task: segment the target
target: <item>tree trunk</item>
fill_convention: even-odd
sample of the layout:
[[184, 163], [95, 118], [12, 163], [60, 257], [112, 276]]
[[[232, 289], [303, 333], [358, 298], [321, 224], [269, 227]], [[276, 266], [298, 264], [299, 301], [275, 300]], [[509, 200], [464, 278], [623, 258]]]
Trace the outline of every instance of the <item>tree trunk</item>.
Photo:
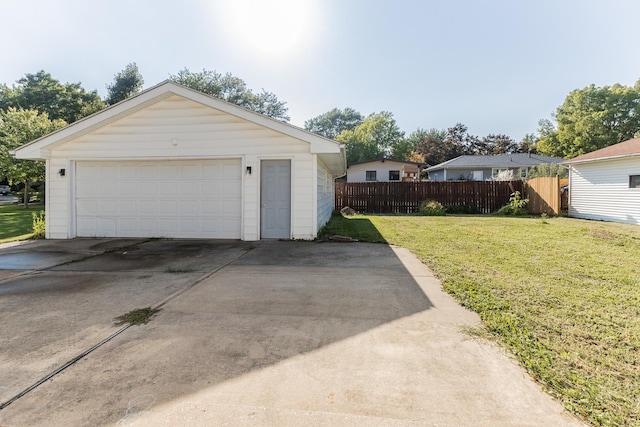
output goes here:
[[25, 209], [28, 209], [29, 195], [29, 180], [25, 181], [24, 194], [24, 205]]

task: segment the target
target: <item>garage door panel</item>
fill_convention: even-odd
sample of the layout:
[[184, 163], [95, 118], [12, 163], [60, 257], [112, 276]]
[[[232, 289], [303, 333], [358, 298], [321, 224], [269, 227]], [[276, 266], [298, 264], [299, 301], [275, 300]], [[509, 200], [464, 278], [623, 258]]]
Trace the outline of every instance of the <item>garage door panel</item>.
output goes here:
[[116, 217], [119, 213], [119, 203], [115, 203], [111, 200], [101, 200], [98, 205], [98, 211], [101, 215], [105, 215], [111, 217], [111, 216]]
[[133, 218], [120, 218], [119, 223], [119, 231], [122, 237], [132, 237], [132, 234], [135, 234], [137, 227], [137, 220]]
[[218, 165], [203, 165], [202, 170], [202, 177], [207, 180], [211, 179], [215, 180], [219, 179], [224, 178], [224, 176], [220, 174], [220, 166]]
[[203, 183], [201, 194], [205, 196], [211, 196], [215, 198], [217, 198], [217, 197], [219, 193], [219, 187], [222, 185], [218, 182], [205, 182], [207, 183]]
[[157, 174], [157, 172], [158, 166], [156, 165], [146, 164], [147, 165], [143, 165], [139, 166], [139, 178], [145, 180], [155, 180], [159, 178]]
[[234, 165], [232, 164], [224, 164], [223, 167], [223, 174], [225, 178], [230, 179], [237, 180], [241, 179], [241, 170]]
[[136, 201], [134, 200], [130, 200], [126, 199], [120, 201], [119, 204], [120, 209], [119, 210], [120, 215], [127, 216], [134, 216], [137, 214], [138, 210], [138, 205]]
[[139, 203], [139, 210], [140, 214], [141, 214], [151, 217], [157, 212], [157, 204], [155, 200], [140, 200]]
[[138, 168], [134, 166], [128, 166], [124, 165], [120, 167], [120, 176], [119, 174], [120, 179], [129, 180], [134, 180], [139, 179]]
[[77, 211], [77, 215], [80, 217], [95, 215], [98, 213], [98, 206], [97, 206], [99, 202], [96, 200], [78, 200], [76, 209]]
[[[155, 219], [149, 220], [140, 219], [138, 225], [139, 231], [140, 229], [142, 233], [141, 235], [142, 237], [149, 236], [157, 237], [158, 236], [156, 232], [156, 221]], [[136, 236], [139, 237], [141, 236]]]
[[181, 234], [184, 233], [197, 233], [199, 230], [199, 222], [197, 218], [187, 219], [189, 218], [181, 218], [179, 224], [179, 230]]
[[218, 213], [223, 217], [229, 218], [229, 217], [233, 218], [235, 215], [236, 210], [236, 206], [237, 204], [235, 200], [225, 200], [220, 203], [220, 208]]
[[179, 214], [183, 217], [187, 216], [191, 217], [192, 216], [196, 216], [201, 210], [201, 203], [198, 201], [188, 201], [185, 203], [181, 203], [179, 207], [180, 210]]
[[77, 162], [76, 167], [76, 220], [77, 236], [134, 237], [241, 238], [241, 160], [217, 160], [195, 161], [169, 161]]

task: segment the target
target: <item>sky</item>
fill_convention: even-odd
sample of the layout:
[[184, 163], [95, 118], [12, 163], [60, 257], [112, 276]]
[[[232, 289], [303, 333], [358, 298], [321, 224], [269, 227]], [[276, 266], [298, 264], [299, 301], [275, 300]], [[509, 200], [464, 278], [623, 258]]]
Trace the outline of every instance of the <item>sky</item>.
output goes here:
[[640, 37], [637, 30], [640, 4], [637, 0], [216, 0], [0, 0], [0, 15], [3, 19], [0, 65], [0, 83], [11, 84], [28, 73], [44, 70], [62, 82], [80, 82], [86, 90], [96, 90], [103, 98], [116, 73], [132, 62], [136, 62], [148, 88], [187, 67], [190, 71], [213, 70], [242, 78], [255, 93], [265, 89], [287, 103], [292, 124], [297, 125], [332, 109], [350, 107], [365, 115], [389, 110], [407, 135], [419, 128], [445, 129], [462, 122], [472, 135], [506, 134], [518, 141], [537, 130], [539, 119], [549, 118], [571, 91], [590, 85], [632, 85], [640, 79]]

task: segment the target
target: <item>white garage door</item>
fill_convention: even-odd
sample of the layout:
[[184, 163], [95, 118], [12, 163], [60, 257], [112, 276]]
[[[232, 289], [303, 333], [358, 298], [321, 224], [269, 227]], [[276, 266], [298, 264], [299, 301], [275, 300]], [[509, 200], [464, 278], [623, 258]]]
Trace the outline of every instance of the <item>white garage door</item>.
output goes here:
[[76, 162], [76, 203], [77, 235], [81, 237], [159, 237], [182, 238], [225, 238], [238, 239], [241, 235], [241, 161], [237, 160], [159, 161]]

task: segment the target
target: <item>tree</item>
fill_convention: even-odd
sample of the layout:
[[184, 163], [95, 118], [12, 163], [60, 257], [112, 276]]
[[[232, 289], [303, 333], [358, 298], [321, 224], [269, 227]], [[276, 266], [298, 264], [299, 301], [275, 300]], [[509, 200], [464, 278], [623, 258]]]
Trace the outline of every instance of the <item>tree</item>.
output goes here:
[[542, 122], [539, 131], [541, 137], [538, 146], [538, 151], [544, 154], [569, 158], [600, 149], [632, 138], [640, 132], [640, 79], [633, 87], [629, 87], [617, 84], [610, 86], [597, 87], [593, 84], [582, 89], [572, 91], [566, 98], [562, 105], [557, 108], [555, 115], [556, 127], [549, 121]]
[[523, 138], [519, 145], [518, 152], [529, 153], [533, 154], [537, 153], [537, 149], [538, 137], [534, 134], [526, 134]]
[[142, 75], [141, 75], [135, 62], [126, 65], [125, 69], [115, 75], [113, 83], [111, 85], [107, 85], [108, 94], [105, 100], [107, 105], [113, 105], [140, 92], [143, 86], [144, 82]]
[[445, 143], [447, 132], [433, 128], [427, 131], [419, 129], [410, 135], [409, 138], [419, 139], [415, 149], [416, 153], [422, 156], [425, 162], [431, 165], [435, 165], [459, 156], [462, 152], [460, 147], [456, 144], [452, 144], [450, 139]]
[[362, 123], [364, 118], [360, 113], [348, 107], [343, 110], [335, 108], [325, 113], [308, 120], [304, 124], [304, 128], [309, 131], [316, 133], [330, 139], [334, 139], [342, 132], [346, 130], [352, 130]]
[[390, 156], [396, 146], [400, 144], [404, 141], [404, 132], [400, 131], [394, 118], [392, 113], [384, 111], [379, 113], [374, 113], [368, 116], [362, 123], [352, 130], [345, 130], [336, 137], [336, 140], [345, 144], [347, 153], [347, 163], [350, 164]]
[[96, 112], [106, 107], [96, 91], [88, 92], [78, 83], [67, 83], [63, 84], [44, 71], [40, 71], [35, 74], [26, 74], [11, 87], [4, 85], [0, 88], [0, 110], [7, 111], [11, 107], [18, 109], [34, 109], [42, 113], [46, 113], [51, 120], [63, 119], [66, 123], [71, 123]]
[[491, 155], [508, 154], [519, 152], [519, 145], [509, 136], [502, 134], [490, 134], [482, 138], [480, 142], [479, 154]]
[[174, 75], [169, 76], [170, 80], [190, 88], [235, 104], [279, 120], [285, 121], [289, 121], [290, 117], [287, 114], [286, 102], [279, 101], [275, 94], [263, 90], [260, 94], [255, 94], [252, 90], [248, 89], [246, 84], [243, 80], [228, 73], [222, 74], [215, 71], [204, 70], [201, 72], [192, 72], [185, 68]]
[[448, 145], [451, 152], [458, 152], [458, 155], [471, 155], [486, 154], [486, 149], [480, 142], [479, 137], [469, 134], [468, 129], [464, 124], [458, 123], [447, 130], [445, 136], [444, 141], [445, 145]]
[[45, 166], [43, 161], [26, 160], [18, 159], [11, 155], [10, 151], [66, 125], [64, 121], [60, 119], [50, 120], [47, 113], [40, 113], [34, 109], [24, 110], [9, 107], [8, 112], [0, 111], [0, 176], [6, 176], [10, 184], [19, 183], [24, 183], [25, 189], [24, 203], [26, 208], [29, 199], [28, 194], [30, 183], [43, 181], [45, 177]]

